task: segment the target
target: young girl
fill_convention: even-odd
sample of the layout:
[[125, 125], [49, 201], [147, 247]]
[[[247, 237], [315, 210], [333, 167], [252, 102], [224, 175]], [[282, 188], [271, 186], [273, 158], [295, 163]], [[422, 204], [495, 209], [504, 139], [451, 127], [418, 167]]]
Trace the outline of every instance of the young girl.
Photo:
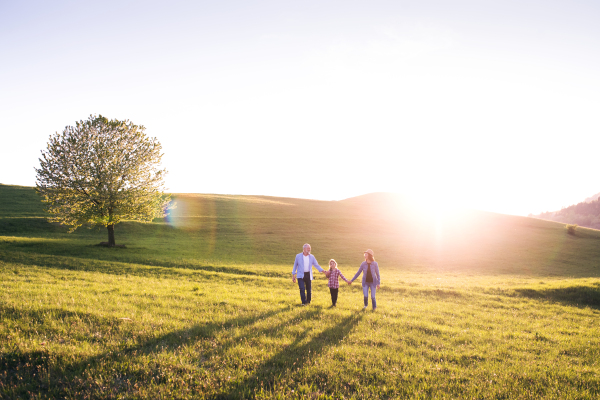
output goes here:
[[332, 307], [336, 307], [337, 300], [339, 287], [339, 277], [341, 277], [345, 282], [350, 283], [344, 276], [341, 272], [337, 267], [337, 262], [332, 258], [329, 263], [329, 269], [326, 273], [326, 275], [329, 279], [328, 283], [328, 287], [330, 288], [331, 297], [332, 301]]

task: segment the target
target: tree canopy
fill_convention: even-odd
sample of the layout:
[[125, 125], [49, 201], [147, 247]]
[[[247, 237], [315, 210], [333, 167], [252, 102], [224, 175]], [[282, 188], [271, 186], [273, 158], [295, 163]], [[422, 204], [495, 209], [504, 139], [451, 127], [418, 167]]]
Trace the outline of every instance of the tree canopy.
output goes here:
[[37, 176], [36, 186], [51, 215], [50, 221], [70, 226], [72, 232], [84, 223], [108, 227], [108, 246], [115, 246], [114, 225], [124, 220], [134, 220], [149, 222], [156, 218], [164, 217], [171, 197], [163, 192], [165, 169], [160, 169], [162, 147], [156, 138], [150, 138], [144, 132], [145, 128], [134, 124], [129, 121], [110, 120], [100, 115], [90, 115], [88, 120], [76, 122], [75, 126], [66, 126], [62, 133], [52, 134], [40, 160], [40, 168], [36, 168]]

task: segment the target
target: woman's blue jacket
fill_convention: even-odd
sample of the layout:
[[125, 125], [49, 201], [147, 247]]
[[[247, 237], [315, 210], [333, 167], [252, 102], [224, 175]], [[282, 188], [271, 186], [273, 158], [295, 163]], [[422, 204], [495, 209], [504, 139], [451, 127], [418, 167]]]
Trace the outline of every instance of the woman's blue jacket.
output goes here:
[[[377, 285], [381, 285], [381, 281], [380, 274], [377, 262], [375, 261], [370, 263], [371, 267], [371, 272], [373, 279], [373, 283]], [[350, 281], [354, 281], [362, 272], [363, 274], [362, 281], [362, 285], [365, 286], [366, 284], [366, 280], [368, 265], [366, 261], [365, 261], [360, 265], [359, 269], [355, 275]]]

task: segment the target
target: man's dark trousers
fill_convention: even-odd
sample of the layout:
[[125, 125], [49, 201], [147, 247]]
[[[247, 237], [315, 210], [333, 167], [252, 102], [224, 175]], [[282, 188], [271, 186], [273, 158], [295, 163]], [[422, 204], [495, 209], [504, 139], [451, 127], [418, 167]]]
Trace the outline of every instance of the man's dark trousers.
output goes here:
[[[312, 288], [310, 276], [310, 272], [305, 272], [304, 274], [304, 278], [298, 279], [298, 282], [302, 304], [310, 304], [311, 300]], [[306, 294], [305, 292], [306, 289]]]

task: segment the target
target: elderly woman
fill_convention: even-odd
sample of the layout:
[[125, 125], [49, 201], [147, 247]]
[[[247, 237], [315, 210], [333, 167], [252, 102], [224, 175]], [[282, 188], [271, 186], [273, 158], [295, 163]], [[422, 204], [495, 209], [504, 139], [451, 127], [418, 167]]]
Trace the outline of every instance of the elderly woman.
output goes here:
[[363, 272], [362, 285], [364, 297], [364, 306], [363, 310], [367, 310], [369, 289], [371, 290], [372, 308], [374, 312], [377, 306], [376, 303], [376, 289], [380, 288], [381, 280], [378, 265], [374, 258], [374, 251], [368, 248], [364, 253], [365, 261], [361, 263], [358, 271], [348, 284], [350, 284]]

